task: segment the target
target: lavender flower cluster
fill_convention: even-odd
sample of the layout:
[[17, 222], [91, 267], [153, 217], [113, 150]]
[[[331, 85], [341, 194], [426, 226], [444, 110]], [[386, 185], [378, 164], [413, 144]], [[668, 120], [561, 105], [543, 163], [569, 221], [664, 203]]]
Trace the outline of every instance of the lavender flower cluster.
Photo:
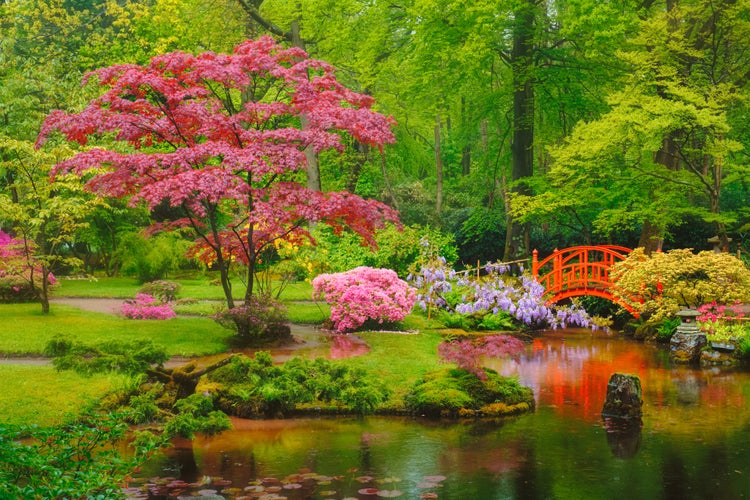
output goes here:
[[491, 263], [484, 266], [478, 272], [456, 271], [448, 266], [443, 257], [434, 258], [428, 265], [423, 265], [418, 273], [410, 274], [407, 279], [418, 291], [416, 303], [424, 310], [433, 309], [446, 311], [451, 314], [481, 316], [492, 314], [506, 313], [522, 325], [533, 328], [550, 328], [554, 329], [575, 326], [588, 327], [592, 326], [591, 319], [583, 308], [575, 304], [568, 306], [549, 306], [544, 298], [545, 289], [532, 277], [528, 275], [514, 276], [510, 274], [510, 266], [502, 263]]

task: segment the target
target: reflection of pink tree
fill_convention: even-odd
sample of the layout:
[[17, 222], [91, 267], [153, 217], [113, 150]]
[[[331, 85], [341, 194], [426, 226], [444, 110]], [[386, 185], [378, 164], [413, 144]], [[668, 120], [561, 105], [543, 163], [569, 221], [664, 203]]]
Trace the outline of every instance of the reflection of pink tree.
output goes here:
[[518, 358], [525, 350], [525, 346], [521, 340], [508, 335], [488, 335], [469, 340], [453, 341], [441, 343], [438, 348], [438, 354], [445, 361], [455, 363], [460, 368], [475, 374], [480, 380], [486, 380], [487, 376], [480, 364], [482, 359], [486, 357], [493, 358]]
[[367, 354], [370, 350], [369, 346], [361, 340], [356, 338], [351, 335], [343, 334], [335, 334], [331, 336], [330, 359], [345, 359], [351, 357]]
[[[33, 242], [24, 242], [13, 238], [5, 232], [0, 231], [0, 301], [9, 302], [17, 302], [38, 300], [42, 286], [43, 266], [34, 258], [35, 248]], [[57, 281], [51, 273], [47, 273], [47, 284], [53, 284]]]

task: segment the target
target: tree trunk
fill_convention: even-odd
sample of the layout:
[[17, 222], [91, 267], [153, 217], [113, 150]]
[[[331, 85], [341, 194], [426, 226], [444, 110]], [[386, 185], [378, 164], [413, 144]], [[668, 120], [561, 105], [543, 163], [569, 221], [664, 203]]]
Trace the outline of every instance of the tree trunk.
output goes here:
[[233, 358], [240, 354], [234, 354], [201, 369], [197, 369], [197, 363], [193, 361], [182, 366], [169, 369], [161, 368], [162, 367], [147, 370], [147, 375], [151, 378], [165, 384], [165, 388], [173, 397], [170, 407], [176, 401], [194, 394], [197, 385], [201, 377], [206, 374], [230, 363]]
[[440, 117], [436, 116], [436, 124], [434, 130], [434, 147], [436, 166], [436, 212], [439, 217], [441, 213], [443, 201], [443, 168], [441, 156], [441, 149], [440, 136], [441, 130]]
[[[304, 154], [306, 159], [307, 187], [312, 190], [317, 191], [322, 191], [318, 156], [309, 144], [304, 150]], [[300, 29], [298, 20], [293, 20], [290, 25], [291, 31], [291, 42], [293, 46], [305, 50], [305, 44], [300, 35]], [[309, 125], [309, 121], [306, 115], [301, 115], [300, 118], [301, 127], [304, 131]]]
[[[533, 152], [535, 111], [534, 74], [534, 50], [535, 4], [534, 0], [525, 0], [515, 12], [515, 21], [513, 29], [513, 46], [510, 60], [513, 77], [514, 92], [513, 97], [513, 136], [511, 149], [512, 159], [512, 192], [528, 195], [532, 194], [530, 188], [522, 181], [533, 176]], [[507, 224], [504, 260], [509, 261], [527, 257], [529, 253], [529, 224], [515, 221], [513, 217], [507, 215]]]

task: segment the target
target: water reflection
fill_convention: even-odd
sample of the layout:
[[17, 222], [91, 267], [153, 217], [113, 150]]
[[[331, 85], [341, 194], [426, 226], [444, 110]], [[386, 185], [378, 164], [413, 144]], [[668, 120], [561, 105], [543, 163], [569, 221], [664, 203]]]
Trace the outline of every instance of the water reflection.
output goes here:
[[[235, 429], [216, 437], [177, 442], [170, 455], [152, 463], [145, 473], [156, 476], [171, 475], [193, 482], [205, 476], [222, 477], [241, 489], [255, 478], [282, 477], [303, 470], [338, 477], [328, 489], [308, 491], [304, 498], [342, 498], [357, 495], [357, 478], [365, 474], [374, 477], [371, 487], [386, 488], [375, 479], [398, 479], [397, 486], [405, 498], [421, 498], [426, 492], [451, 499], [537, 498], [638, 498], [723, 499], [746, 498], [750, 493], [750, 414], [746, 404], [750, 389], [750, 376], [745, 370], [673, 368], [667, 350], [586, 331], [564, 331], [547, 334], [529, 346], [527, 354], [517, 362], [491, 360], [487, 363], [502, 373], [516, 376], [535, 391], [538, 410], [533, 414], [507, 420], [450, 422], [384, 417], [258, 421], [235, 420]], [[608, 380], [614, 371], [639, 375], [644, 392], [643, 427], [623, 428], [607, 427], [601, 418]], [[431, 490], [424, 489], [426, 476], [445, 476], [445, 481]]]

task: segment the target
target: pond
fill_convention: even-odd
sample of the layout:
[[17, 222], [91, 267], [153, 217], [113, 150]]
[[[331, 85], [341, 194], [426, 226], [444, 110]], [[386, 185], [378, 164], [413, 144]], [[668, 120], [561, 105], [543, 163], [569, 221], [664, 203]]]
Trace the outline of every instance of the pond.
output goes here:
[[[235, 429], [211, 438], [176, 441], [174, 448], [146, 466], [140, 475], [194, 483], [184, 491], [216, 498], [377, 498], [381, 497], [463, 499], [612, 499], [616, 498], [737, 499], [750, 497], [750, 373], [744, 370], [691, 368], [672, 365], [666, 348], [621, 339], [602, 332], [566, 330], [547, 333], [533, 342], [520, 362], [489, 360], [487, 364], [505, 375], [515, 375], [535, 392], [537, 410], [532, 414], [504, 420], [472, 421], [439, 421], [407, 417], [317, 418], [260, 421], [234, 420]], [[610, 433], [601, 422], [601, 412], [610, 375], [615, 372], [634, 373], [641, 378], [644, 394], [643, 427]]]

